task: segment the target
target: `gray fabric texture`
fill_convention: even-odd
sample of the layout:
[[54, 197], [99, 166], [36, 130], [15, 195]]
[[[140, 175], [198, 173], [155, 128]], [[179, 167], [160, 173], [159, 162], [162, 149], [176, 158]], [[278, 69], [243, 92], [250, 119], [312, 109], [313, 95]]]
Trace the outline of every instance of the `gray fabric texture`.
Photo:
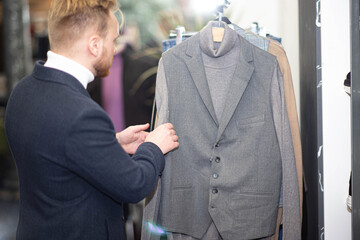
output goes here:
[[270, 40], [266, 38], [262, 37], [259, 36], [251, 32], [247, 31], [232, 23], [233, 29], [241, 36], [255, 46], [263, 50], [268, 51]]
[[200, 33], [200, 47], [202, 51], [202, 56], [206, 77], [217, 119], [221, 119], [222, 113], [231, 84], [236, 66], [234, 59], [238, 58], [240, 54], [240, 49], [239, 40], [236, 33], [233, 31], [228, 31], [223, 40], [219, 47], [219, 43], [214, 43], [211, 38], [211, 28], [205, 28]]
[[[213, 222], [223, 239], [253, 239], [266, 237], [274, 233], [275, 229], [281, 182], [281, 177], [284, 184], [284, 239], [300, 240], [300, 219], [297, 177], [289, 127], [283, 93], [282, 77], [275, 57], [253, 46], [238, 35], [232, 48], [240, 47], [239, 55], [234, 54], [233, 61], [236, 65], [230, 87], [224, 90], [226, 97], [223, 111], [220, 118], [214, 107], [214, 98], [216, 92], [211, 93], [210, 85], [207, 80], [213, 77], [204, 65], [206, 48], [201, 40], [202, 34], [211, 40], [211, 23], [198, 34], [164, 53], [159, 63], [156, 92], [156, 99], [159, 116], [159, 123], [172, 122], [179, 137], [180, 148], [166, 155], [166, 166], [157, 190], [147, 198], [144, 213], [144, 221], [154, 221], [167, 231], [191, 236], [200, 240]], [[225, 34], [219, 50], [231, 41], [234, 31], [225, 26]], [[152, 234], [144, 226], [142, 239], [160, 239]], [[211, 45], [212, 41], [209, 41], [208, 49], [213, 49]], [[222, 66], [220, 60], [217, 66]]]

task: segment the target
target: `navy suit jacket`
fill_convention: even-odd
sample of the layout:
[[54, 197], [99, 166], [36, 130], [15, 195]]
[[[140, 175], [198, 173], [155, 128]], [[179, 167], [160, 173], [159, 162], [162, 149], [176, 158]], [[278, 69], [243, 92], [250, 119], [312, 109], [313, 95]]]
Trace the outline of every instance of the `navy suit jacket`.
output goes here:
[[78, 239], [94, 240], [111, 239], [125, 239], [124, 221], [122, 206], [122, 202], [135, 203], [141, 200], [151, 192], [155, 186], [159, 175], [164, 167], [164, 158], [160, 149], [153, 143], [142, 143], [136, 153], [131, 157], [126, 153], [117, 141], [112, 122], [103, 109], [90, 98], [88, 93], [77, 79], [66, 73], [55, 69], [44, 67], [42, 62], [37, 62], [32, 74], [20, 81], [12, 92], [6, 109], [5, 122], [6, 133], [12, 153], [17, 165], [20, 184], [20, 214], [17, 232], [17, 239], [25, 239], [48, 240], [57, 239], [61, 240]]

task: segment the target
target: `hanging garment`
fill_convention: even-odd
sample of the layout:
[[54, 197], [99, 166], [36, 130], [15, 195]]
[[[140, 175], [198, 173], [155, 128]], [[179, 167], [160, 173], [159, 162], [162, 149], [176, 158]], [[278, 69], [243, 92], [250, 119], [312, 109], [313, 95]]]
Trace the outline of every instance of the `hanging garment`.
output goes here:
[[[169, 40], [164, 40], [162, 43], [162, 52], [164, 52], [169, 49], [177, 45], [176, 40], [177, 39], [167, 39]], [[184, 37], [183, 36], [182, 41], [184, 41], [190, 37]]]
[[270, 40], [266, 38], [260, 36], [249, 31], [247, 31], [232, 23], [232, 25], [237, 33], [248, 41], [252, 44], [259, 48], [263, 50], [268, 51]]
[[[268, 51], [269, 45], [270, 40], [266, 38], [261, 37], [257, 35], [247, 31], [241, 28], [235, 24], [231, 24], [234, 28], [234, 29], [237, 33], [248, 41], [252, 44], [266, 51]], [[176, 39], [167, 39], [169, 40], [164, 40], [162, 43], [162, 51], [164, 52], [169, 49], [175, 46], [176, 46]], [[183, 36], [183, 41], [184, 41], [190, 37], [188, 36]]]
[[[213, 222], [223, 239], [249, 239], [270, 236], [275, 230], [280, 192], [281, 176], [284, 184], [284, 221], [290, 219], [284, 226], [284, 239], [300, 239], [299, 196], [296, 169], [291, 141], [291, 137], [284, 99], [282, 77], [275, 57], [251, 45], [225, 25], [224, 40], [211, 57], [215, 59], [226, 60], [226, 56], [238, 48], [239, 56], [232, 59], [236, 65], [230, 87], [222, 91], [229, 89], [228, 94], [218, 93], [225, 98], [223, 111], [220, 118], [215, 108], [217, 95], [208, 82], [213, 76], [204, 65], [207, 50], [211, 51], [211, 24], [198, 34], [163, 54], [158, 72], [156, 100], [159, 114], [159, 124], [166, 121], [173, 123], [179, 137], [180, 148], [167, 155], [166, 169], [152, 198], [148, 197], [144, 213], [144, 221], [152, 220], [168, 231], [181, 233], [200, 239]], [[143, 239], [157, 239], [144, 229]], [[220, 69], [223, 61], [218, 61]], [[219, 70], [225, 73], [224, 69]]]
[[[286, 53], [282, 46], [278, 42], [260, 36], [249, 31], [244, 30], [235, 24], [231, 23], [234, 29], [238, 34], [257, 47], [266, 51], [267, 51], [277, 57], [280, 69], [283, 76], [285, 100], [289, 119], [293, 145], [294, 149], [296, 164], [298, 180], [299, 192], [299, 196], [300, 216], [302, 217], [303, 188], [303, 177], [302, 154], [301, 138], [297, 110], [295, 96], [293, 85], [292, 77], [290, 67]], [[163, 42], [163, 50], [164, 52], [172, 47], [176, 45], [175, 39], [170, 39]], [[280, 226], [281, 221], [282, 223], [282, 214], [279, 214], [277, 230], [278, 233]], [[278, 239], [278, 234], [277, 234], [271, 239]], [[282, 199], [279, 205], [282, 206]], [[282, 209], [278, 210], [282, 213]]]
[[[300, 215], [302, 219], [303, 188], [303, 176], [302, 153], [301, 138], [298, 117], [295, 96], [293, 85], [292, 77], [290, 67], [286, 53], [283, 47], [277, 41], [268, 39], [255, 34], [249, 31], [246, 31], [235, 24], [232, 24], [236, 32], [242, 36], [251, 43], [256, 46], [272, 54], [277, 58], [281, 72], [283, 76], [285, 101], [287, 109], [291, 132], [295, 156], [299, 190], [299, 197]], [[279, 216], [276, 234], [272, 238], [272, 240], [279, 239], [278, 232], [280, 227], [280, 223], [283, 222], [281, 211], [282, 213], [282, 209], [279, 209]]]
[[274, 40], [270, 40], [268, 52], [272, 54], [277, 58], [279, 65], [281, 71], [283, 76], [284, 92], [285, 99], [289, 121], [291, 132], [291, 136], [295, 155], [297, 174], [298, 178], [299, 196], [300, 216], [302, 216], [303, 189], [303, 174], [302, 155], [302, 151], [301, 138], [295, 96], [292, 78], [291, 71], [287, 56], [285, 51], [281, 45]]
[[145, 51], [140, 52], [136, 50], [129, 45], [128, 44], [122, 54], [124, 65], [123, 84], [124, 96], [125, 118], [125, 125], [126, 127], [139, 124], [150, 123], [153, 103], [155, 95], [155, 87], [157, 67], [161, 52], [158, 50], [152, 52], [150, 47]]

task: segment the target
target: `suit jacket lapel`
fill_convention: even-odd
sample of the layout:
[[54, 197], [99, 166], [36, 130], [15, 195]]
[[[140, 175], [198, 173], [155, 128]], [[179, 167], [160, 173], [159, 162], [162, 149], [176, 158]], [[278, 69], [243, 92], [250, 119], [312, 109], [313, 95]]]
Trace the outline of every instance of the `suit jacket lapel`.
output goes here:
[[190, 57], [185, 61], [189, 71], [196, 86], [200, 96], [205, 105], [214, 121], [218, 126], [218, 122], [216, 116], [216, 115], [211, 97], [209, 88], [206, 76], [203, 62], [199, 46], [199, 33], [191, 39], [188, 39], [188, 45], [186, 54]]
[[199, 34], [198, 34], [187, 40], [187, 47], [186, 54], [188, 58], [184, 60], [186, 64], [203, 102], [208, 110], [215, 123], [219, 126], [217, 137], [217, 141], [218, 141], [232, 117], [235, 111], [253, 73], [254, 69], [253, 65], [251, 63], [253, 60], [251, 45], [247, 44], [243, 38], [239, 36], [240, 42], [240, 58], [234, 60], [238, 62], [234, 75], [229, 93], [226, 100], [225, 107], [223, 111], [221, 121], [219, 122], [216, 115], [210, 93], [203, 62], [201, 55], [201, 50], [199, 46]]
[[223, 111], [221, 120], [219, 124], [219, 127], [216, 141], [219, 141], [224, 131], [232, 117], [248, 84], [253, 74], [254, 68], [249, 62], [253, 61], [253, 58], [251, 48], [246, 46], [246, 44], [240, 36], [240, 45], [241, 50], [240, 59], [234, 61], [238, 61], [238, 63], [234, 73], [234, 77], [231, 83], [231, 87], [225, 103], [225, 107]]

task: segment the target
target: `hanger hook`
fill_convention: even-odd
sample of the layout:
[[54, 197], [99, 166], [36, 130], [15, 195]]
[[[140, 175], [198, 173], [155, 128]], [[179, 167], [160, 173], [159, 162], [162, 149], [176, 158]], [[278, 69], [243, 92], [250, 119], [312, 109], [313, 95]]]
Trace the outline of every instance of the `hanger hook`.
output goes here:
[[220, 26], [220, 22], [221, 22], [224, 15], [224, 9], [229, 7], [227, 6], [229, 6], [231, 2], [228, 0], [222, 0], [217, 2], [219, 3], [217, 7], [217, 12], [219, 24], [219, 28]]

